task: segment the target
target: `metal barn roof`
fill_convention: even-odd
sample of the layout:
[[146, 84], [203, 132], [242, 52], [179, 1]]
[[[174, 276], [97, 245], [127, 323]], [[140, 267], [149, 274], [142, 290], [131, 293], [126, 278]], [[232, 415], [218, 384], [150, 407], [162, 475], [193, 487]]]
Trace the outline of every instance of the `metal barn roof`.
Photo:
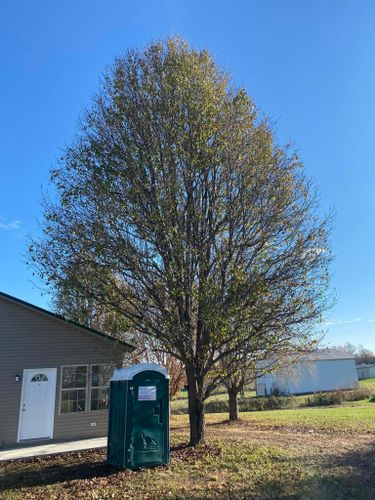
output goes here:
[[352, 354], [351, 354], [346, 351], [338, 349], [332, 348], [324, 348], [322, 349], [318, 349], [310, 353], [305, 354], [302, 358], [306, 360], [316, 361], [319, 360], [329, 360], [350, 359], [354, 359]]

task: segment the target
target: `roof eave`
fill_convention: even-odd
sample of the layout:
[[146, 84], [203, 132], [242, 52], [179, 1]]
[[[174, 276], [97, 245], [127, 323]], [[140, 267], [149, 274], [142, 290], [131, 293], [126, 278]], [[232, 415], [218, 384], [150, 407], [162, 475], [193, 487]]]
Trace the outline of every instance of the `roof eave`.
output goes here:
[[60, 315], [47, 310], [33, 304], [27, 302], [5, 293], [0, 291], [0, 297], [4, 298], [4, 299], [33, 311], [39, 312], [39, 313], [57, 320], [81, 330], [94, 334], [102, 338], [116, 343], [122, 347], [125, 352], [131, 352], [135, 350], [135, 347], [122, 340], [86, 326], [68, 319]]

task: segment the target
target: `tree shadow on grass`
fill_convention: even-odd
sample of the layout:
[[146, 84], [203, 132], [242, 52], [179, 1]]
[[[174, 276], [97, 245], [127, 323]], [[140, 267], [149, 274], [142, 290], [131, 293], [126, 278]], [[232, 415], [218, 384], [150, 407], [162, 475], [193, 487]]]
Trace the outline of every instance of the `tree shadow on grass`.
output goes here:
[[[290, 462], [292, 471], [297, 462], [306, 473], [296, 478], [285, 469], [286, 475], [275, 477], [258, 477], [254, 484], [249, 470], [248, 486], [241, 482], [236, 485], [235, 481], [217, 490], [213, 484], [207, 492], [199, 492], [189, 491], [188, 498], [250, 499], [255, 498], [293, 498], [330, 500], [331, 499], [375, 499], [375, 442], [369, 442], [368, 446], [363, 446], [344, 453], [338, 449], [337, 453], [324, 455], [319, 460], [316, 466], [303, 463], [306, 458], [285, 456], [276, 459], [285, 462]], [[120, 470], [109, 466], [105, 461], [105, 451], [98, 453], [89, 452], [57, 457], [45, 457], [31, 460], [17, 461], [1, 464], [0, 471], [0, 492], [9, 492], [23, 488], [52, 485], [66, 482], [108, 477], [110, 483], [115, 489], [128, 482], [139, 481], [138, 471]], [[172, 448], [172, 462], [177, 456], [188, 464], [194, 464], [195, 453], [202, 457], [216, 451], [203, 447], [195, 452], [186, 445], [180, 444]], [[183, 492], [178, 498], [185, 498]], [[153, 487], [150, 482], [150, 494]], [[178, 487], [178, 477], [175, 483]]]
[[[375, 498], [374, 489], [368, 487], [364, 485], [356, 484], [351, 483], [341, 477], [333, 476], [323, 477], [316, 475], [312, 477], [293, 481], [286, 481], [269, 479], [265, 480], [254, 489], [254, 486], [247, 486], [240, 488], [236, 488], [234, 484], [225, 489], [221, 489], [217, 494], [208, 491], [207, 494], [194, 496], [189, 494], [186, 498], [197, 500], [209, 499], [226, 500], [248, 500], [252, 499], [256, 500], [265, 499], [331, 500], [372, 500]], [[178, 498], [184, 498], [179, 495]]]
[[[120, 474], [121, 478], [125, 480], [127, 476], [134, 474], [133, 470], [116, 468], [108, 464], [105, 459], [105, 451], [92, 455], [89, 451], [60, 455], [43, 457], [5, 462], [0, 469], [0, 492], [27, 487], [32, 487], [50, 485], [76, 480], [85, 480], [99, 477], [103, 478]], [[171, 447], [171, 453], [189, 453], [190, 447], [186, 444], [182, 444]], [[81, 459], [78, 464], [78, 459]]]
[[333, 456], [328, 457], [324, 464], [325, 470], [342, 471], [341, 477], [346, 480], [373, 488], [373, 498], [375, 498], [375, 442], [370, 440], [369, 436], [369, 443], [365, 446], [358, 447], [357, 449], [344, 453], [340, 453], [340, 450]]
[[73, 464], [45, 465], [40, 463], [33, 469], [29, 466], [20, 467], [15, 469], [4, 472], [0, 477], [0, 492], [19, 488], [54, 484], [67, 481], [109, 476], [117, 472], [117, 470], [111, 467], [104, 462], [96, 462], [92, 463], [86, 462], [85, 463]]
[[206, 427], [218, 427], [226, 425], [232, 425], [237, 426], [245, 424], [248, 425], [248, 422], [243, 420], [239, 419], [235, 421], [232, 421], [227, 418], [222, 418], [224, 419], [214, 422], [208, 422], [206, 423]]

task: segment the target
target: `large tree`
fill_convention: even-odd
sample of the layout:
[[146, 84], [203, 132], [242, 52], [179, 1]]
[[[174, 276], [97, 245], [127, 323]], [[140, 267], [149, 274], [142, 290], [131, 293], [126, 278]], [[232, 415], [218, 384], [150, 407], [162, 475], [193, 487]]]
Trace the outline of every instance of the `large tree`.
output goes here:
[[264, 349], [311, 341], [315, 325], [325, 309], [330, 255], [327, 240], [327, 219], [320, 218], [314, 190], [304, 176], [301, 162], [292, 150], [276, 145], [269, 122], [259, 118], [254, 103], [244, 89], [236, 88], [228, 75], [217, 66], [208, 52], [194, 50], [178, 38], [151, 44], [145, 51], [131, 50], [116, 59], [104, 76], [102, 85], [82, 120], [76, 139], [66, 151], [51, 177], [58, 196], [45, 203], [44, 235], [31, 245], [31, 255], [40, 277], [55, 287], [65, 282], [85, 297], [107, 305], [130, 321], [132, 329], [155, 338], [185, 366], [189, 392], [190, 442], [196, 444], [204, 440], [204, 401], [216, 385], [222, 382], [222, 373], [216, 369], [221, 358], [249, 348], [260, 338]]
[[110, 305], [95, 301], [95, 299], [84, 296], [70, 284], [71, 280], [66, 275], [66, 281], [60, 283], [54, 288], [53, 303], [55, 312], [71, 320], [101, 331], [132, 344], [136, 348], [126, 358], [126, 363], [155, 362], [167, 368], [169, 375], [169, 392], [171, 400], [186, 384], [185, 370], [182, 362], [164, 351], [161, 342], [151, 337], [137, 331], [132, 331], [131, 322], [121, 313], [117, 309], [113, 309]]

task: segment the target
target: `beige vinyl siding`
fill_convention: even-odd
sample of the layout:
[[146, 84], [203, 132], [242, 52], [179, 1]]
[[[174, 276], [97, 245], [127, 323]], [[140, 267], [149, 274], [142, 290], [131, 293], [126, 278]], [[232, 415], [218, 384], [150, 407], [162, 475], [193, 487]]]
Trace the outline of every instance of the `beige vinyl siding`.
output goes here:
[[[113, 362], [117, 365], [121, 365], [123, 360], [123, 348], [117, 343], [43, 314], [12, 302], [0, 297], [0, 446], [16, 443], [22, 382], [15, 382], [15, 375], [23, 376], [23, 369], [42, 368], [57, 368], [57, 378], [54, 432], [53, 439], [57, 440], [82, 438], [106, 435], [108, 414], [107, 410], [81, 412], [76, 414], [59, 415], [61, 366], [83, 364], [92, 365]], [[91, 422], [97, 422], [95, 427], [90, 426]]]

